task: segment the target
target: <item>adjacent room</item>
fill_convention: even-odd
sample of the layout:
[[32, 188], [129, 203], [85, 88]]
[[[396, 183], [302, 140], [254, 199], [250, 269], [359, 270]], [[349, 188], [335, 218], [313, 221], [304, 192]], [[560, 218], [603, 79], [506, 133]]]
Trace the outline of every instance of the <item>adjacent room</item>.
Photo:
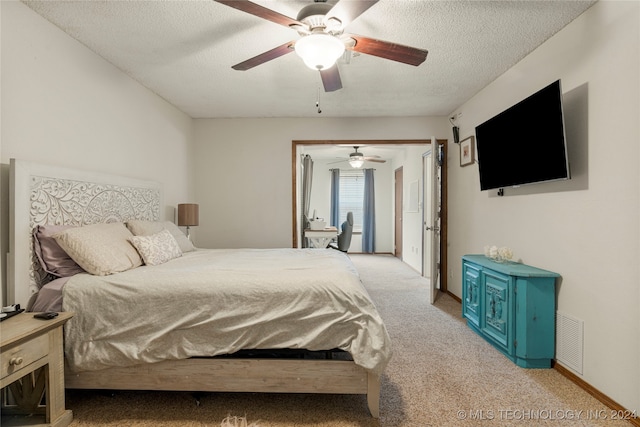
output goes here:
[[[111, 1], [11, 0], [0, 2], [0, 263], [2, 320], [3, 411], [29, 404], [47, 425], [184, 425], [323, 426], [514, 425], [531, 418], [545, 425], [640, 425], [640, 2], [608, 0], [549, 1], [275, 0]], [[35, 319], [28, 312], [12, 315], [17, 302], [23, 310], [53, 273], [41, 270], [34, 244], [39, 225], [56, 226], [55, 239], [70, 257], [86, 259], [84, 232], [91, 226], [106, 240], [86, 250], [104, 253], [117, 240], [126, 267], [89, 264], [57, 289], [69, 311], [53, 305], [51, 318]], [[141, 317], [164, 322], [161, 311], [140, 303], [165, 293], [162, 308], [177, 320], [163, 329], [199, 331], [179, 337], [154, 331], [127, 342], [106, 360], [93, 352], [110, 335], [127, 335]], [[253, 314], [219, 310], [210, 320], [200, 302], [212, 297], [186, 288], [186, 271], [199, 273], [190, 286], [218, 276], [251, 285], [240, 293], [216, 295], [217, 300], [250, 307]], [[304, 45], [321, 38], [332, 60], [305, 57]], [[15, 384], [32, 375], [38, 397], [27, 402]], [[152, 282], [148, 292], [117, 309], [123, 296]], [[176, 358], [158, 370], [159, 347], [170, 348]], [[238, 331], [229, 344], [202, 338], [233, 330]], [[237, 319], [221, 329], [208, 329], [214, 317]], [[76, 223], [79, 206], [96, 220]], [[264, 282], [281, 293], [260, 294]], [[299, 335], [278, 333], [295, 324]], [[19, 316], [25, 320], [23, 334], [16, 325]]]

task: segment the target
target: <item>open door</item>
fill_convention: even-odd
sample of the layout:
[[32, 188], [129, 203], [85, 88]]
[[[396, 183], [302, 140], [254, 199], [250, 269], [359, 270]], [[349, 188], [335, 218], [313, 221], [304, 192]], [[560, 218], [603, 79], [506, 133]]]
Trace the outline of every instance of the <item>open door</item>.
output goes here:
[[403, 168], [401, 167], [395, 170], [394, 177], [395, 192], [394, 211], [394, 256], [402, 260], [403, 230], [403, 185], [404, 187], [403, 178]]
[[430, 280], [430, 303], [434, 303], [440, 288], [440, 233], [441, 225], [440, 221], [441, 217], [441, 169], [439, 160], [440, 156], [440, 147], [435, 137], [432, 137], [431, 148], [423, 155], [423, 199], [425, 205], [423, 211], [424, 238], [423, 239], [423, 276]]

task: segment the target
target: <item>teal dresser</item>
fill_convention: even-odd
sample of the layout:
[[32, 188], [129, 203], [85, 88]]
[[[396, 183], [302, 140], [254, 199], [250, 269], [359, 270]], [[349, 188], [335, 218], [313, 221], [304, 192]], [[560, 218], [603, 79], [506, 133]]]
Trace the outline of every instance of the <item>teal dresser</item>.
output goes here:
[[483, 337], [497, 349], [519, 366], [526, 368], [549, 368], [555, 355], [555, 320], [556, 302], [555, 284], [559, 274], [526, 265], [512, 262], [496, 262], [482, 255], [464, 255], [462, 259], [462, 314], [470, 328]]

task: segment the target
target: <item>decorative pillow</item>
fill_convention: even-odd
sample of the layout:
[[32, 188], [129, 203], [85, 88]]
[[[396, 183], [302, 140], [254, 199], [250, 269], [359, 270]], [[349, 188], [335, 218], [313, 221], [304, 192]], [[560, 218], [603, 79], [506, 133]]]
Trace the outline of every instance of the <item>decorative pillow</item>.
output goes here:
[[85, 271], [58, 245], [52, 235], [74, 227], [69, 225], [39, 225], [33, 230], [34, 244], [34, 251], [44, 271], [56, 277], [69, 277]]
[[74, 261], [90, 274], [102, 276], [124, 271], [143, 265], [138, 253], [128, 240], [133, 236], [123, 223], [105, 223], [84, 226], [65, 230], [53, 236], [62, 249], [67, 252]]
[[182, 252], [176, 240], [170, 232], [166, 229], [149, 236], [133, 236], [130, 240], [133, 245], [138, 251], [146, 265], [158, 265], [166, 262], [172, 259], [182, 256]]
[[163, 230], [168, 230], [173, 236], [177, 242], [180, 248], [182, 253], [193, 251], [195, 248], [192, 243], [174, 223], [170, 221], [156, 221], [132, 220], [126, 223], [129, 230], [136, 236], [146, 236], [158, 233]]

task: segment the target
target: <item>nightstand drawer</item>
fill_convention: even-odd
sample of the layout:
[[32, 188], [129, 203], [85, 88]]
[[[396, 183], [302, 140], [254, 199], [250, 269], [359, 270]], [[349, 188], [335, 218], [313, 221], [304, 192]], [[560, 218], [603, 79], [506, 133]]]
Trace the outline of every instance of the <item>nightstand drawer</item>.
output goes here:
[[1, 360], [1, 379], [28, 366], [32, 363], [48, 355], [49, 339], [48, 334], [44, 334], [31, 340], [4, 351], [0, 356]]

